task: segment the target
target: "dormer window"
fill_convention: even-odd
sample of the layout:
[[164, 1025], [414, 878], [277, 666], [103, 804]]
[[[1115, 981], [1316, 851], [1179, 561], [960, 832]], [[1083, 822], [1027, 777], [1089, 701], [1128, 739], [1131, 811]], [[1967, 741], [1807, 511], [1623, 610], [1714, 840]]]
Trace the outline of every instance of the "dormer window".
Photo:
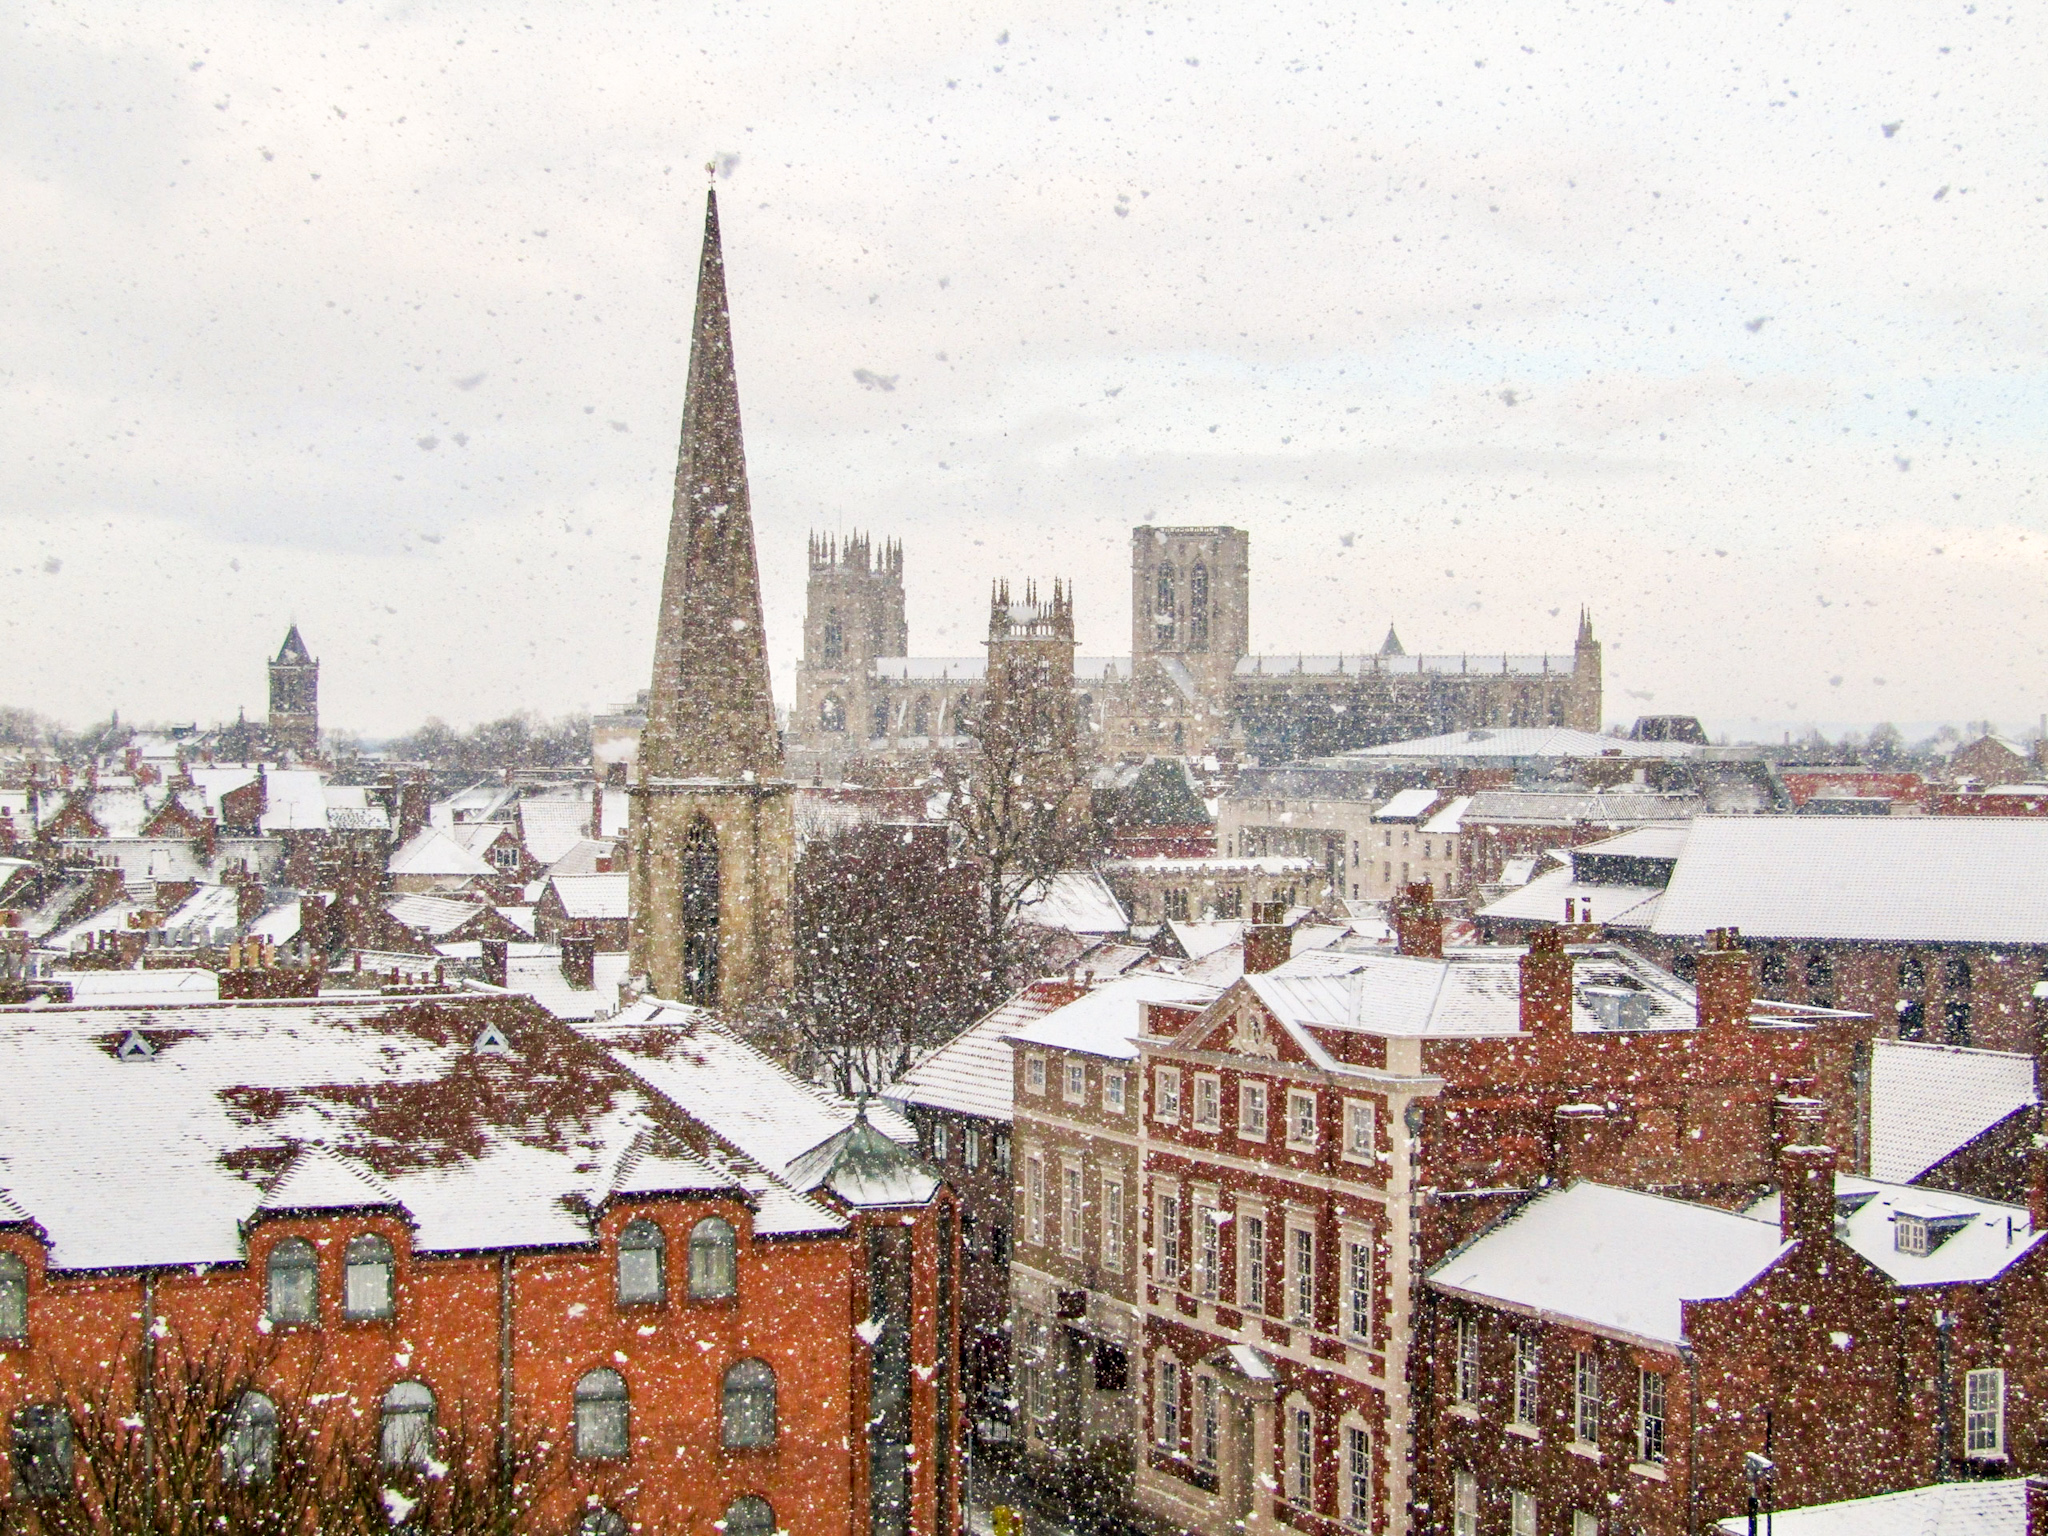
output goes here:
[[1919, 1212], [1900, 1210], [1895, 1215], [1895, 1248], [1898, 1252], [1922, 1257], [1931, 1253], [1956, 1233], [1969, 1225], [1975, 1216], [1969, 1213]]
[[392, 1317], [394, 1309], [394, 1259], [391, 1244], [375, 1233], [363, 1233], [350, 1240], [346, 1252], [344, 1315], [352, 1319], [380, 1319]]

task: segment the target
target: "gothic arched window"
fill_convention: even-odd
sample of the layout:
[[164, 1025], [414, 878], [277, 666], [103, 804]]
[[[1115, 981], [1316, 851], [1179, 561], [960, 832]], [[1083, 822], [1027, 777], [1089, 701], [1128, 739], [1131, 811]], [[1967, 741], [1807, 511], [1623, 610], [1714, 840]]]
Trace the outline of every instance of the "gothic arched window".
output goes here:
[[889, 735], [890, 708], [886, 699], [875, 703], [872, 710], [872, 736], [879, 738]]
[[827, 732], [843, 732], [846, 728], [844, 704], [838, 697], [832, 696], [825, 699], [820, 708], [820, 729]]
[[1197, 562], [1190, 573], [1190, 598], [1189, 645], [1193, 650], [1206, 650], [1209, 638], [1209, 576], [1204, 564]]
[[1971, 1036], [1971, 1003], [1972, 972], [1969, 957], [1958, 954], [1949, 956], [1943, 966], [1943, 989], [1942, 1009], [1946, 1044], [1968, 1046]]
[[1175, 635], [1175, 598], [1174, 571], [1170, 563], [1161, 563], [1156, 573], [1154, 611], [1155, 643], [1162, 645], [1172, 645]]
[[708, 819], [699, 815], [691, 825], [681, 858], [681, 882], [683, 942], [683, 988], [685, 1001], [711, 1006], [718, 1000], [718, 953], [720, 890], [719, 850], [715, 831]]
[[821, 652], [822, 659], [826, 661], [837, 661], [842, 657], [844, 648], [844, 632], [837, 608], [828, 610], [823, 629]]
[[912, 721], [913, 728], [911, 734], [922, 737], [930, 735], [931, 709], [931, 702], [928, 696], [920, 696], [916, 701], [913, 708]]

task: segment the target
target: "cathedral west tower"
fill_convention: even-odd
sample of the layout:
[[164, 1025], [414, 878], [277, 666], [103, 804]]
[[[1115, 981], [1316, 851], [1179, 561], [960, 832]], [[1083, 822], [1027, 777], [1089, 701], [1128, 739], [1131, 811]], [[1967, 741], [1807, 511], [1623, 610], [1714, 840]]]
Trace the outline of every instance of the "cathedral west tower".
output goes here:
[[708, 194], [680, 447], [645, 728], [640, 739], [637, 782], [630, 786], [630, 949], [632, 966], [658, 996], [736, 1011], [782, 998], [793, 984], [792, 885], [795, 845], [792, 785], [782, 778], [782, 754], [773, 710], [715, 194]]

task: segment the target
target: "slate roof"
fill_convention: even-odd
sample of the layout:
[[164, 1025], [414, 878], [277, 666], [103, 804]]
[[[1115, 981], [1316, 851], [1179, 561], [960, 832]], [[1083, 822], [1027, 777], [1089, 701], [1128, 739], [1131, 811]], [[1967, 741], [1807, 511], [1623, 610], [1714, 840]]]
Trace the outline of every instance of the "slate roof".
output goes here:
[[586, 794], [580, 796], [558, 795], [533, 795], [520, 800], [518, 814], [526, 851], [538, 863], [545, 866], [554, 864], [587, 836], [592, 814], [591, 798]]
[[1587, 759], [1591, 758], [1660, 759], [1693, 756], [1699, 749], [1690, 744], [1670, 742], [1641, 742], [1563, 727], [1472, 729], [1365, 748], [1339, 755], [1344, 759], [1445, 758]]
[[1774, 1224], [1700, 1205], [1582, 1181], [1540, 1196], [1433, 1269], [1428, 1284], [1441, 1291], [1540, 1317], [1566, 1319], [1610, 1336], [1667, 1347], [1683, 1344], [1682, 1303], [1733, 1296], [1761, 1275], [1788, 1249]]
[[1440, 791], [1428, 788], [1402, 789], [1373, 813], [1374, 821], [1414, 821], [1424, 816], [1442, 795]]
[[1053, 875], [1036, 894], [1019, 906], [1018, 918], [1037, 926], [1091, 936], [1123, 934], [1131, 921], [1103, 876], [1092, 870], [1066, 870]]
[[445, 831], [429, 826], [422, 829], [390, 856], [387, 867], [392, 875], [467, 877], [490, 877], [498, 873], [492, 866]]
[[[1994, 1201], [1839, 1173], [1836, 1179], [1837, 1211], [1854, 1202], [1856, 1210], [1836, 1222], [1836, 1236], [1899, 1286], [1981, 1282], [1995, 1278], [2048, 1235], [2032, 1230], [2027, 1209]], [[1896, 1238], [1896, 1218], [1901, 1211], [1935, 1219], [1952, 1218], [1964, 1223], [1925, 1255], [1899, 1251]], [[1775, 1193], [1753, 1204], [1742, 1214], [1776, 1229], [1780, 1206]]]
[[1548, 871], [1478, 911], [1478, 917], [1556, 924], [1565, 922], [1565, 900], [1575, 901], [1575, 911], [1591, 910], [1593, 921], [1615, 928], [1648, 929], [1662, 894], [1662, 888], [1597, 884], [1579, 881], [1570, 869]]
[[2048, 820], [2034, 818], [1737, 816], [1694, 819], [1651, 930], [1658, 935], [1691, 936], [1731, 924], [1751, 938], [1872, 941], [2048, 944], [2048, 884], [2039, 874], [2048, 864]]
[[487, 904], [481, 901], [469, 901], [414, 894], [388, 897], [383, 907], [388, 916], [405, 928], [429, 937], [434, 937], [452, 932], [485, 910]]
[[2028, 1055], [1879, 1038], [1872, 1042], [1870, 1070], [1870, 1172], [1875, 1179], [1908, 1183], [2020, 1107], [2036, 1102], [2035, 1066]]

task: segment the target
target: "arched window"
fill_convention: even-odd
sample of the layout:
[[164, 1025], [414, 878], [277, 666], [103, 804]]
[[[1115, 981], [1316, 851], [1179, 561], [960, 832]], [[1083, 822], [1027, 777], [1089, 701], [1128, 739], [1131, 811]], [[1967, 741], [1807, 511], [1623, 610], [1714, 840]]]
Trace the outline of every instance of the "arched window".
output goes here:
[[820, 705], [820, 730], [827, 732], [843, 732], [846, 728], [844, 703], [837, 696], [828, 696]]
[[585, 1513], [576, 1526], [577, 1536], [628, 1536], [629, 1526], [623, 1517], [611, 1509], [602, 1507]]
[[758, 1358], [737, 1362], [724, 1373], [722, 1395], [722, 1441], [725, 1446], [737, 1448], [770, 1446], [776, 1440], [776, 1387], [773, 1369]]
[[1968, 1046], [1971, 1035], [1971, 1001], [1972, 973], [1969, 957], [1956, 953], [1944, 962], [1942, 1011], [1946, 1044]]
[[46, 1500], [68, 1498], [74, 1493], [73, 1460], [74, 1438], [67, 1410], [59, 1404], [31, 1404], [18, 1409], [13, 1418], [11, 1456], [15, 1484], [19, 1493], [31, 1499]]
[[1172, 645], [1175, 637], [1175, 608], [1174, 573], [1171, 564], [1161, 563], [1156, 572], [1154, 614], [1155, 644]]
[[886, 699], [875, 703], [872, 710], [872, 737], [885, 737], [889, 734], [890, 716], [890, 708]]
[[776, 1529], [776, 1521], [772, 1508], [765, 1499], [751, 1495], [736, 1499], [728, 1508], [721, 1523], [723, 1536], [772, 1536]]
[[221, 1449], [223, 1477], [230, 1482], [248, 1484], [269, 1482], [274, 1474], [278, 1439], [278, 1416], [275, 1402], [262, 1392], [251, 1390], [241, 1394], [230, 1419]]
[[617, 1299], [620, 1306], [658, 1304], [665, 1300], [665, 1239], [661, 1227], [649, 1220], [641, 1217], [626, 1224], [619, 1237], [617, 1267]]
[[1189, 647], [1194, 650], [1206, 650], [1209, 637], [1209, 578], [1206, 566], [1198, 561], [1190, 572], [1190, 589]]
[[314, 1246], [305, 1239], [289, 1238], [276, 1243], [270, 1251], [266, 1266], [267, 1314], [274, 1323], [310, 1323], [317, 1320], [318, 1264]]
[[1834, 970], [1831, 956], [1825, 950], [1813, 950], [1807, 954], [1805, 964], [1807, 1001], [1814, 1006], [1829, 1007], [1834, 1006]]
[[821, 652], [824, 661], [837, 661], [842, 657], [844, 648], [844, 631], [837, 608], [828, 610], [823, 629]]
[[716, 833], [708, 819], [700, 815], [691, 824], [682, 855], [682, 895], [684, 992], [686, 1001], [713, 1006], [718, 1000], [718, 952], [720, 892], [719, 854]]
[[19, 1340], [27, 1336], [27, 1270], [22, 1258], [12, 1253], [0, 1253], [0, 1339]]
[[689, 1295], [694, 1299], [713, 1299], [733, 1296], [736, 1286], [736, 1235], [730, 1224], [718, 1217], [707, 1217], [693, 1226], [689, 1241]]
[[382, 1459], [386, 1466], [424, 1466], [430, 1461], [433, 1447], [435, 1400], [430, 1389], [420, 1382], [405, 1381], [394, 1384], [383, 1399], [380, 1444]]
[[618, 1372], [606, 1367], [588, 1372], [577, 1382], [574, 1393], [574, 1430], [576, 1456], [587, 1459], [618, 1459], [627, 1456], [629, 1449], [629, 1405], [626, 1385]]
[[351, 1239], [346, 1250], [344, 1315], [351, 1318], [388, 1318], [393, 1314], [394, 1294], [393, 1278], [394, 1264], [392, 1246], [382, 1237], [373, 1233], [363, 1233]]
[[914, 703], [912, 717], [912, 734], [920, 737], [929, 736], [931, 732], [931, 701], [928, 696], [920, 696]]

